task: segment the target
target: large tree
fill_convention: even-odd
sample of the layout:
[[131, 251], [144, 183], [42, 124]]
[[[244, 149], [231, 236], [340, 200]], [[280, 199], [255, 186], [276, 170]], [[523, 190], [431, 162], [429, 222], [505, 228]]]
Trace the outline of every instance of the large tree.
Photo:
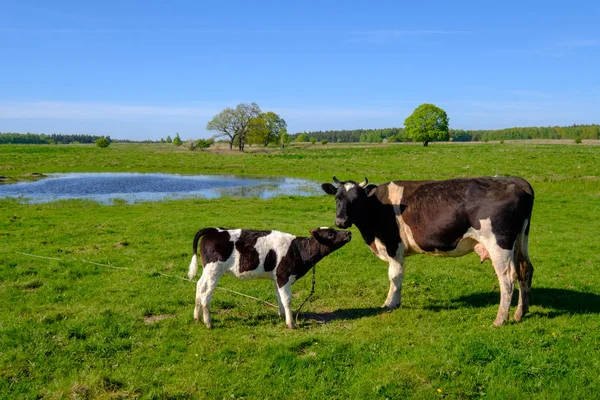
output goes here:
[[247, 141], [247, 137], [251, 120], [258, 117], [261, 113], [260, 107], [255, 103], [246, 104], [242, 103], [233, 108], [228, 107], [213, 117], [213, 119], [207, 123], [206, 129], [210, 131], [217, 131], [216, 137], [225, 137], [229, 138], [229, 143], [231, 151], [234, 143], [237, 143], [240, 151], [244, 151], [244, 146]]
[[279, 140], [279, 136], [282, 129], [286, 129], [287, 125], [286, 121], [277, 114], [273, 112], [268, 112], [261, 115], [265, 121], [266, 129], [266, 135], [263, 141], [264, 146], [266, 146], [270, 143], [273, 142], [277, 143]]
[[250, 121], [248, 138], [251, 143], [258, 143], [263, 145], [266, 147], [270, 143], [279, 143], [279, 135], [281, 130], [287, 128], [286, 121], [277, 114], [271, 111], [263, 113]]
[[449, 136], [449, 130], [448, 128], [449, 118], [444, 110], [432, 104], [420, 104], [410, 116], [405, 119], [404, 124], [404, 135], [416, 142], [423, 142], [426, 147], [430, 141], [441, 141], [448, 140]]

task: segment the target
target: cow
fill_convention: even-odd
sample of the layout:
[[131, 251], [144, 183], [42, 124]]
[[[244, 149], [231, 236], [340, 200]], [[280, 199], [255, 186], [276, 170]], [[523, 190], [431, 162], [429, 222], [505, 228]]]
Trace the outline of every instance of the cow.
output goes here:
[[333, 180], [338, 186], [328, 183], [321, 184], [323, 192], [336, 197], [336, 226], [345, 229], [355, 225], [360, 232], [365, 242], [379, 258], [389, 263], [388, 275], [391, 284], [383, 307], [391, 310], [401, 305], [401, 288], [404, 275], [404, 259], [415, 254], [428, 254], [442, 256], [458, 257], [475, 251], [480, 257], [481, 264], [487, 259], [491, 260], [499, 280], [501, 293], [500, 305], [494, 325], [499, 326], [507, 321], [515, 280], [519, 283], [519, 301], [514, 317], [519, 322], [528, 311], [533, 269], [528, 253], [528, 238], [534, 198], [534, 192], [529, 182], [517, 177], [495, 177], [461, 178], [439, 181], [406, 181], [398, 180], [378, 185], [369, 184], [367, 177], [361, 184], [350, 180], [342, 183], [334, 175]]
[[351, 240], [351, 232], [326, 228], [310, 229], [310, 237], [297, 237], [288, 233], [273, 230], [269, 231], [216, 228], [204, 228], [197, 232], [193, 241], [193, 254], [187, 277], [192, 280], [198, 269], [197, 248], [200, 240], [200, 252], [204, 269], [197, 285], [194, 313], [194, 319], [199, 322], [199, 313], [202, 308], [204, 322], [208, 328], [212, 327], [210, 312], [210, 304], [213, 292], [219, 280], [225, 272], [242, 279], [251, 279], [264, 278], [273, 280], [278, 303], [279, 315], [285, 318], [287, 327], [291, 329], [295, 327], [291, 309], [291, 284], [303, 276], [318, 262], [327, 255], [343, 246]]

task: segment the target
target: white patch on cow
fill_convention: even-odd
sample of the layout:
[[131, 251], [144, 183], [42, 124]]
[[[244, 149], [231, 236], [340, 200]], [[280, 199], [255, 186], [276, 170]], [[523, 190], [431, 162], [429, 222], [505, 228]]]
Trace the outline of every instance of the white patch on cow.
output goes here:
[[388, 262], [391, 260], [395, 260], [404, 253], [404, 243], [398, 243], [398, 249], [395, 254], [389, 255], [386, 247], [384, 243], [379, 239], [375, 238], [374, 242], [376, 250], [377, 250], [376, 255], [381, 259]]
[[[235, 262], [231, 263], [227, 268], [226, 273], [241, 279], [275, 279], [278, 265], [281, 260], [288, 250], [292, 241], [296, 236], [290, 234], [277, 231], [272, 231], [271, 233], [263, 237], [258, 238], [256, 243], [255, 248], [259, 256], [259, 264], [255, 269], [248, 271], [240, 272], [240, 252], [235, 248], [232, 255]], [[265, 271], [264, 263], [267, 255], [270, 250], [274, 250], [276, 254], [276, 267], [271, 271]]]
[[402, 243], [398, 250], [399, 254], [402, 249], [403, 256], [406, 252], [406, 255], [418, 253], [424, 253], [416, 243], [411, 229], [404, 221], [401, 214], [401, 209], [400, 207], [403, 196], [404, 187], [398, 185], [394, 182], [390, 182], [388, 185], [388, 201], [393, 207], [396, 218], [397, 225], [399, 230]]
[[349, 191], [356, 185], [353, 183], [346, 183], [345, 182], [344, 187], [347, 190], [345, 191]]
[[404, 221], [401, 215], [398, 215], [398, 223], [400, 230], [401, 241], [405, 244], [406, 251], [406, 255], [419, 254], [425, 254], [426, 252], [419, 247], [415, 240], [411, 228]]
[[290, 234], [277, 231], [273, 231], [268, 235], [258, 239], [255, 247], [259, 255], [259, 262], [260, 264], [257, 270], [261, 270], [263, 274], [265, 273], [264, 268], [264, 263], [267, 255], [270, 250], [274, 250], [276, 254], [276, 266], [273, 271], [267, 272], [267, 274], [272, 275], [274, 280], [275, 278], [276, 271], [281, 260], [287, 253], [292, 241], [297, 237]]
[[[239, 238], [241, 234], [242, 230], [243, 229], [234, 229], [232, 230], [225, 230], [229, 233], [230, 237], [230, 241], [234, 242], [235, 243]], [[220, 230], [218, 231], [224, 231], [222, 230], [218, 229]]]
[[496, 237], [492, 230], [491, 218], [479, 220], [480, 221], [480, 229], [469, 228], [463, 237], [456, 249], [448, 253], [449, 256], [460, 256], [468, 253], [472, 251], [477, 247], [479, 251], [477, 253], [481, 255], [480, 251], [482, 252], [486, 250], [490, 259], [494, 261], [494, 257], [497, 257], [502, 250], [498, 245]]
[[390, 182], [390, 184], [388, 184], [388, 198], [391, 204], [398, 208], [397, 216], [398, 214], [399, 216], [399, 206], [403, 197], [403, 195], [404, 187], [398, 185], [394, 182]]

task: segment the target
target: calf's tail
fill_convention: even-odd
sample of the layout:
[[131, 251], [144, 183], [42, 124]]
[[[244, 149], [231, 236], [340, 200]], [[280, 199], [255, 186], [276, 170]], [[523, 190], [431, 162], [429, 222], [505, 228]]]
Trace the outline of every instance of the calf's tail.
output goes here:
[[191, 280], [196, 276], [198, 268], [197, 250], [199, 241], [202, 236], [207, 234], [207, 233], [216, 231], [216, 228], [205, 228], [198, 231], [195, 235], [193, 242], [193, 256], [190, 263], [188, 271], [188, 278]]

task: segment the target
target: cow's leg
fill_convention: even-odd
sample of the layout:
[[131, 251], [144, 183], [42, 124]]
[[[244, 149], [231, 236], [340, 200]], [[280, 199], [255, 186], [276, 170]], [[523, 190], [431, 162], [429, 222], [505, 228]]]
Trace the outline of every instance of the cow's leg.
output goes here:
[[498, 247], [493, 251], [492, 262], [499, 280], [499, 284], [501, 292], [501, 296], [499, 308], [497, 316], [493, 324], [496, 326], [500, 326], [508, 319], [510, 304], [514, 288], [514, 279], [515, 275], [514, 262], [514, 252], [511, 250], [505, 250]]
[[199, 321], [200, 314], [200, 310], [202, 307], [202, 302], [201, 298], [202, 298], [201, 294], [203, 290], [204, 286], [204, 279], [205, 275], [203, 269], [203, 272], [200, 278], [197, 282], [194, 313], [194, 319], [195, 321]]
[[517, 240], [517, 244], [515, 250], [515, 265], [519, 287], [519, 300], [517, 309], [514, 316], [516, 321], [520, 321], [524, 315], [528, 313], [529, 309], [529, 297], [534, 269], [529, 258], [528, 251], [528, 236], [523, 234]]
[[285, 309], [283, 305], [281, 297], [279, 293], [279, 288], [278, 288], [276, 280], [274, 280], [275, 291], [277, 299], [278, 309], [278, 313], [280, 317], [285, 318]]
[[388, 295], [385, 302], [382, 307], [391, 310], [397, 308], [401, 305], [401, 289], [404, 276], [404, 258], [398, 258], [394, 259], [390, 258], [389, 263], [388, 274], [390, 282], [390, 286], [389, 290]]
[[[202, 276], [198, 283], [197, 295], [203, 312], [203, 321], [208, 328], [212, 328], [212, 322], [210, 314], [210, 305], [213, 293], [217, 285], [219, 280], [225, 271], [223, 265], [219, 263], [210, 263], [204, 268]], [[196, 315], [200, 313], [195, 310], [195, 317], [198, 321], [199, 316]], [[198, 308], [198, 298], [196, 302]]]
[[287, 327], [291, 329], [295, 329], [295, 324], [292, 315], [291, 301], [292, 301], [291, 283], [289, 281], [283, 286], [277, 288], [284, 310], [286, 323]]

